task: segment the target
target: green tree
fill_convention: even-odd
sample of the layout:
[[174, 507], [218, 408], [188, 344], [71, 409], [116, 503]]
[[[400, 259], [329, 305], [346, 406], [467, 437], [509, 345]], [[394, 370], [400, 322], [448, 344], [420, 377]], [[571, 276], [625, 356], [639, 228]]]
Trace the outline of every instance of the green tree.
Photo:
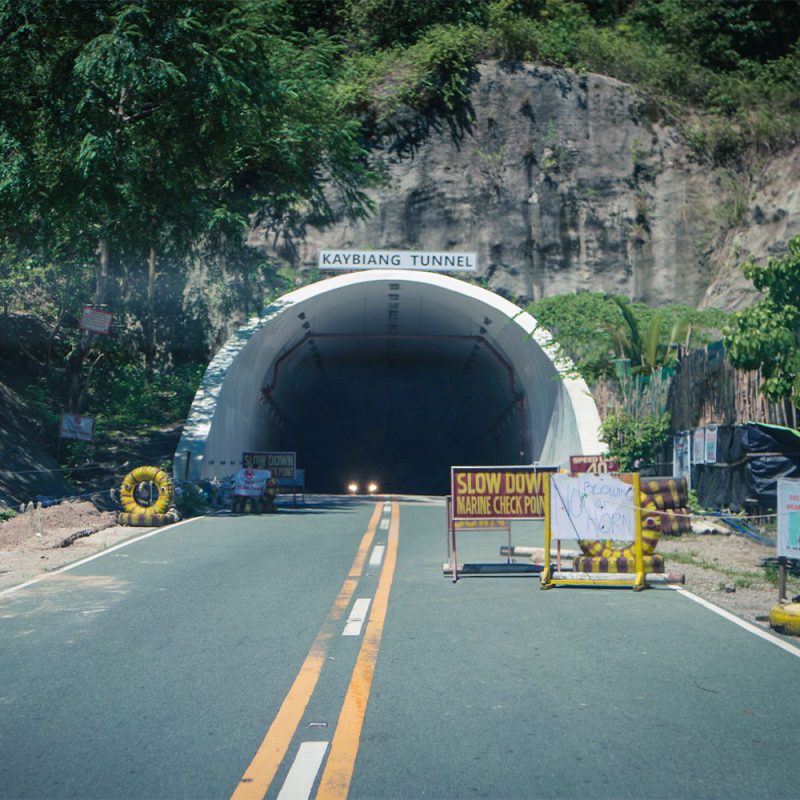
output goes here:
[[765, 296], [748, 309], [733, 315], [723, 340], [733, 364], [743, 369], [760, 369], [764, 378], [761, 390], [765, 396], [774, 401], [790, 398], [795, 405], [800, 405], [800, 236], [789, 241], [788, 252], [782, 257], [769, 259], [766, 266], [758, 266], [751, 261], [743, 265], [744, 273]]
[[[114, 272], [122, 262], [141, 264], [154, 282], [158, 256], [168, 247], [186, 254], [195, 243], [243, 241], [252, 214], [279, 224], [295, 224], [307, 213], [318, 219], [330, 214], [329, 191], [337, 191], [353, 214], [363, 213], [368, 205], [358, 186], [366, 178], [358, 122], [342, 115], [334, 91], [339, 46], [322, 33], [295, 34], [284, 0], [218, 0], [209, 3], [114, 0], [104, 3], [76, 3], [65, 0], [0, 0], [0, 72], [0, 103], [6, 111], [0, 126], [0, 235], [22, 258], [31, 255], [51, 260], [56, 253], [96, 264], [92, 304], [108, 305]], [[84, 365], [95, 338], [88, 333], [78, 340], [67, 361], [69, 408], [78, 410], [85, 385]]]

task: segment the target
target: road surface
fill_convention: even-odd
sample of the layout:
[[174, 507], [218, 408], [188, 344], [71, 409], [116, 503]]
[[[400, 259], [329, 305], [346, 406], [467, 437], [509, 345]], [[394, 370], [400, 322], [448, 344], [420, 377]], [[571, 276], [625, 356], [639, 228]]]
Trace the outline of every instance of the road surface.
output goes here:
[[[534, 577], [443, 578], [445, 507], [440, 499], [325, 498], [266, 517], [206, 517], [161, 530], [22, 589], [0, 594], [0, 798], [429, 798], [795, 798], [800, 796], [800, 701], [800, 651], [788, 640], [756, 635], [670, 589], [540, 589]], [[461, 560], [498, 560], [503, 533], [469, 532], [458, 540]], [[538, 544], [542, 533], [534, 522], [513, 533], [517, 544]]]

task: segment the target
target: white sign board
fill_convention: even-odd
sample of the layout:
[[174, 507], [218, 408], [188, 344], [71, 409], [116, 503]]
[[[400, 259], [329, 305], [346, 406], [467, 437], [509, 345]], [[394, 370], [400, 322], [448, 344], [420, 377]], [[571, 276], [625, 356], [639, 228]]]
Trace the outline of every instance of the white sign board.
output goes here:
[[78, 328], [97, 333], [108, 334], [113, 320], [113, 315], [109, 312], [84, 306]]
[[705, 427], [705, 464], [712, 464], [716, 463], [717, 459], [718, 431], [718, 427], [715, 425]]
[[697, 464], [703, 464], [705, 457], [705, 428], [696, 428], [693, 435], [692, 463]]
[[271, 470], [243, 468], [237, 471], [233, 478], [233, 484], [232, 495], [240, 497], [261, 497], [264, 493], [266, 486], [272, 475]]
[[778, 518], [778, 529], [777, 546], [778, 556], [795, 559], [800, 559], [800, 480], [794, 479], [778, 479], [777, 484]]
[[691, 478], [691, 447], [692, 441], [690, 432], [683, 431], [676, 434], [674, 438], [673, 449], [673, 476], [686, 479], [688, 484], [690, 484]]
[[552, 474], [550, 488], [550, 522], [552, 537], [558, 539], [607, 539], [623, 541], [633, 541], [635, 537], [635, 508], [633, 486], [617, 478], [606, 475], [583, 474], [573, 477], [562, 474]]
[[440, 272], [475, 272], [477, 268], [477, 254], [473, 252], [392, 251], [387, 250], [319, 250], [318, 267], [322, 270], [347, 270], [396, 269], [435, 271]]
[[60, 437], [85, 441], [91, 441], [93, 437], [95, 421], [93, 417], [63, 414], [61, 420]]

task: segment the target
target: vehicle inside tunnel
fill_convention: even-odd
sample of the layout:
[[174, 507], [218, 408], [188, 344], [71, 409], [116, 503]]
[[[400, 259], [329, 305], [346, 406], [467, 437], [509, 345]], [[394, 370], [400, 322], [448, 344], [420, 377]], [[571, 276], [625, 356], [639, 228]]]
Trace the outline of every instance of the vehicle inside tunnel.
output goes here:
[[516, 390], [512, 368], [479, 336], [309, 335], [283, 363], [276, 384], [262, 395], [267, 409], [266, 422], [272, 433], [265, 435], [281, 450], [295, 450], [306, 471], [306, 490], [316, 492], [343, 492], [351, 482], [363, 487], [374, 481], [383, 493], [447, 494], [452, 464], [519, 464], [524, 440], [523, 395]]
[[571, 454], [603, 452], [598, 437], [599, 415], [584, 381], [575, 377], [572, 363], [555, 353], [549, 337], [526, 312], [500, 296], [474, 284], [441, 274], [407, 270], [383, 269], [348, 273], [314, 283], [283, 296], [235, 333], [209, 364], [188, 416], [173, 462], [176, 480], [196, 481], [231, 476], [241, 465], [245, 451], [294, 451], [298, 467], [305, 470], [305, 491], [344, 493], [350, 483], [376, 483], [382, 493], [447, 494], [451, 466], [528, 464], [567, 465]]

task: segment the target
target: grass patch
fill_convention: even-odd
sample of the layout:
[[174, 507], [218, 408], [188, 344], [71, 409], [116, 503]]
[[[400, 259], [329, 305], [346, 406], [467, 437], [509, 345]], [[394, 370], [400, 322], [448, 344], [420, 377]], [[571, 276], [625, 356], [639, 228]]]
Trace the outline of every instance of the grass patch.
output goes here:
[[[665, 560], [680, 564], [693, 566], [709, 571], [719, 573], [733, 579], [736, 588], [750, 588], [757, 584], [765, 582], [765, 576], [757, 572], [741, 570], [723, 566], [718, 563], [701, 558], [697, 552], [692, 550], [687, 553], [668, 551], [662, 553]], [[726, 582], [721, 582], [723, 589]]]

